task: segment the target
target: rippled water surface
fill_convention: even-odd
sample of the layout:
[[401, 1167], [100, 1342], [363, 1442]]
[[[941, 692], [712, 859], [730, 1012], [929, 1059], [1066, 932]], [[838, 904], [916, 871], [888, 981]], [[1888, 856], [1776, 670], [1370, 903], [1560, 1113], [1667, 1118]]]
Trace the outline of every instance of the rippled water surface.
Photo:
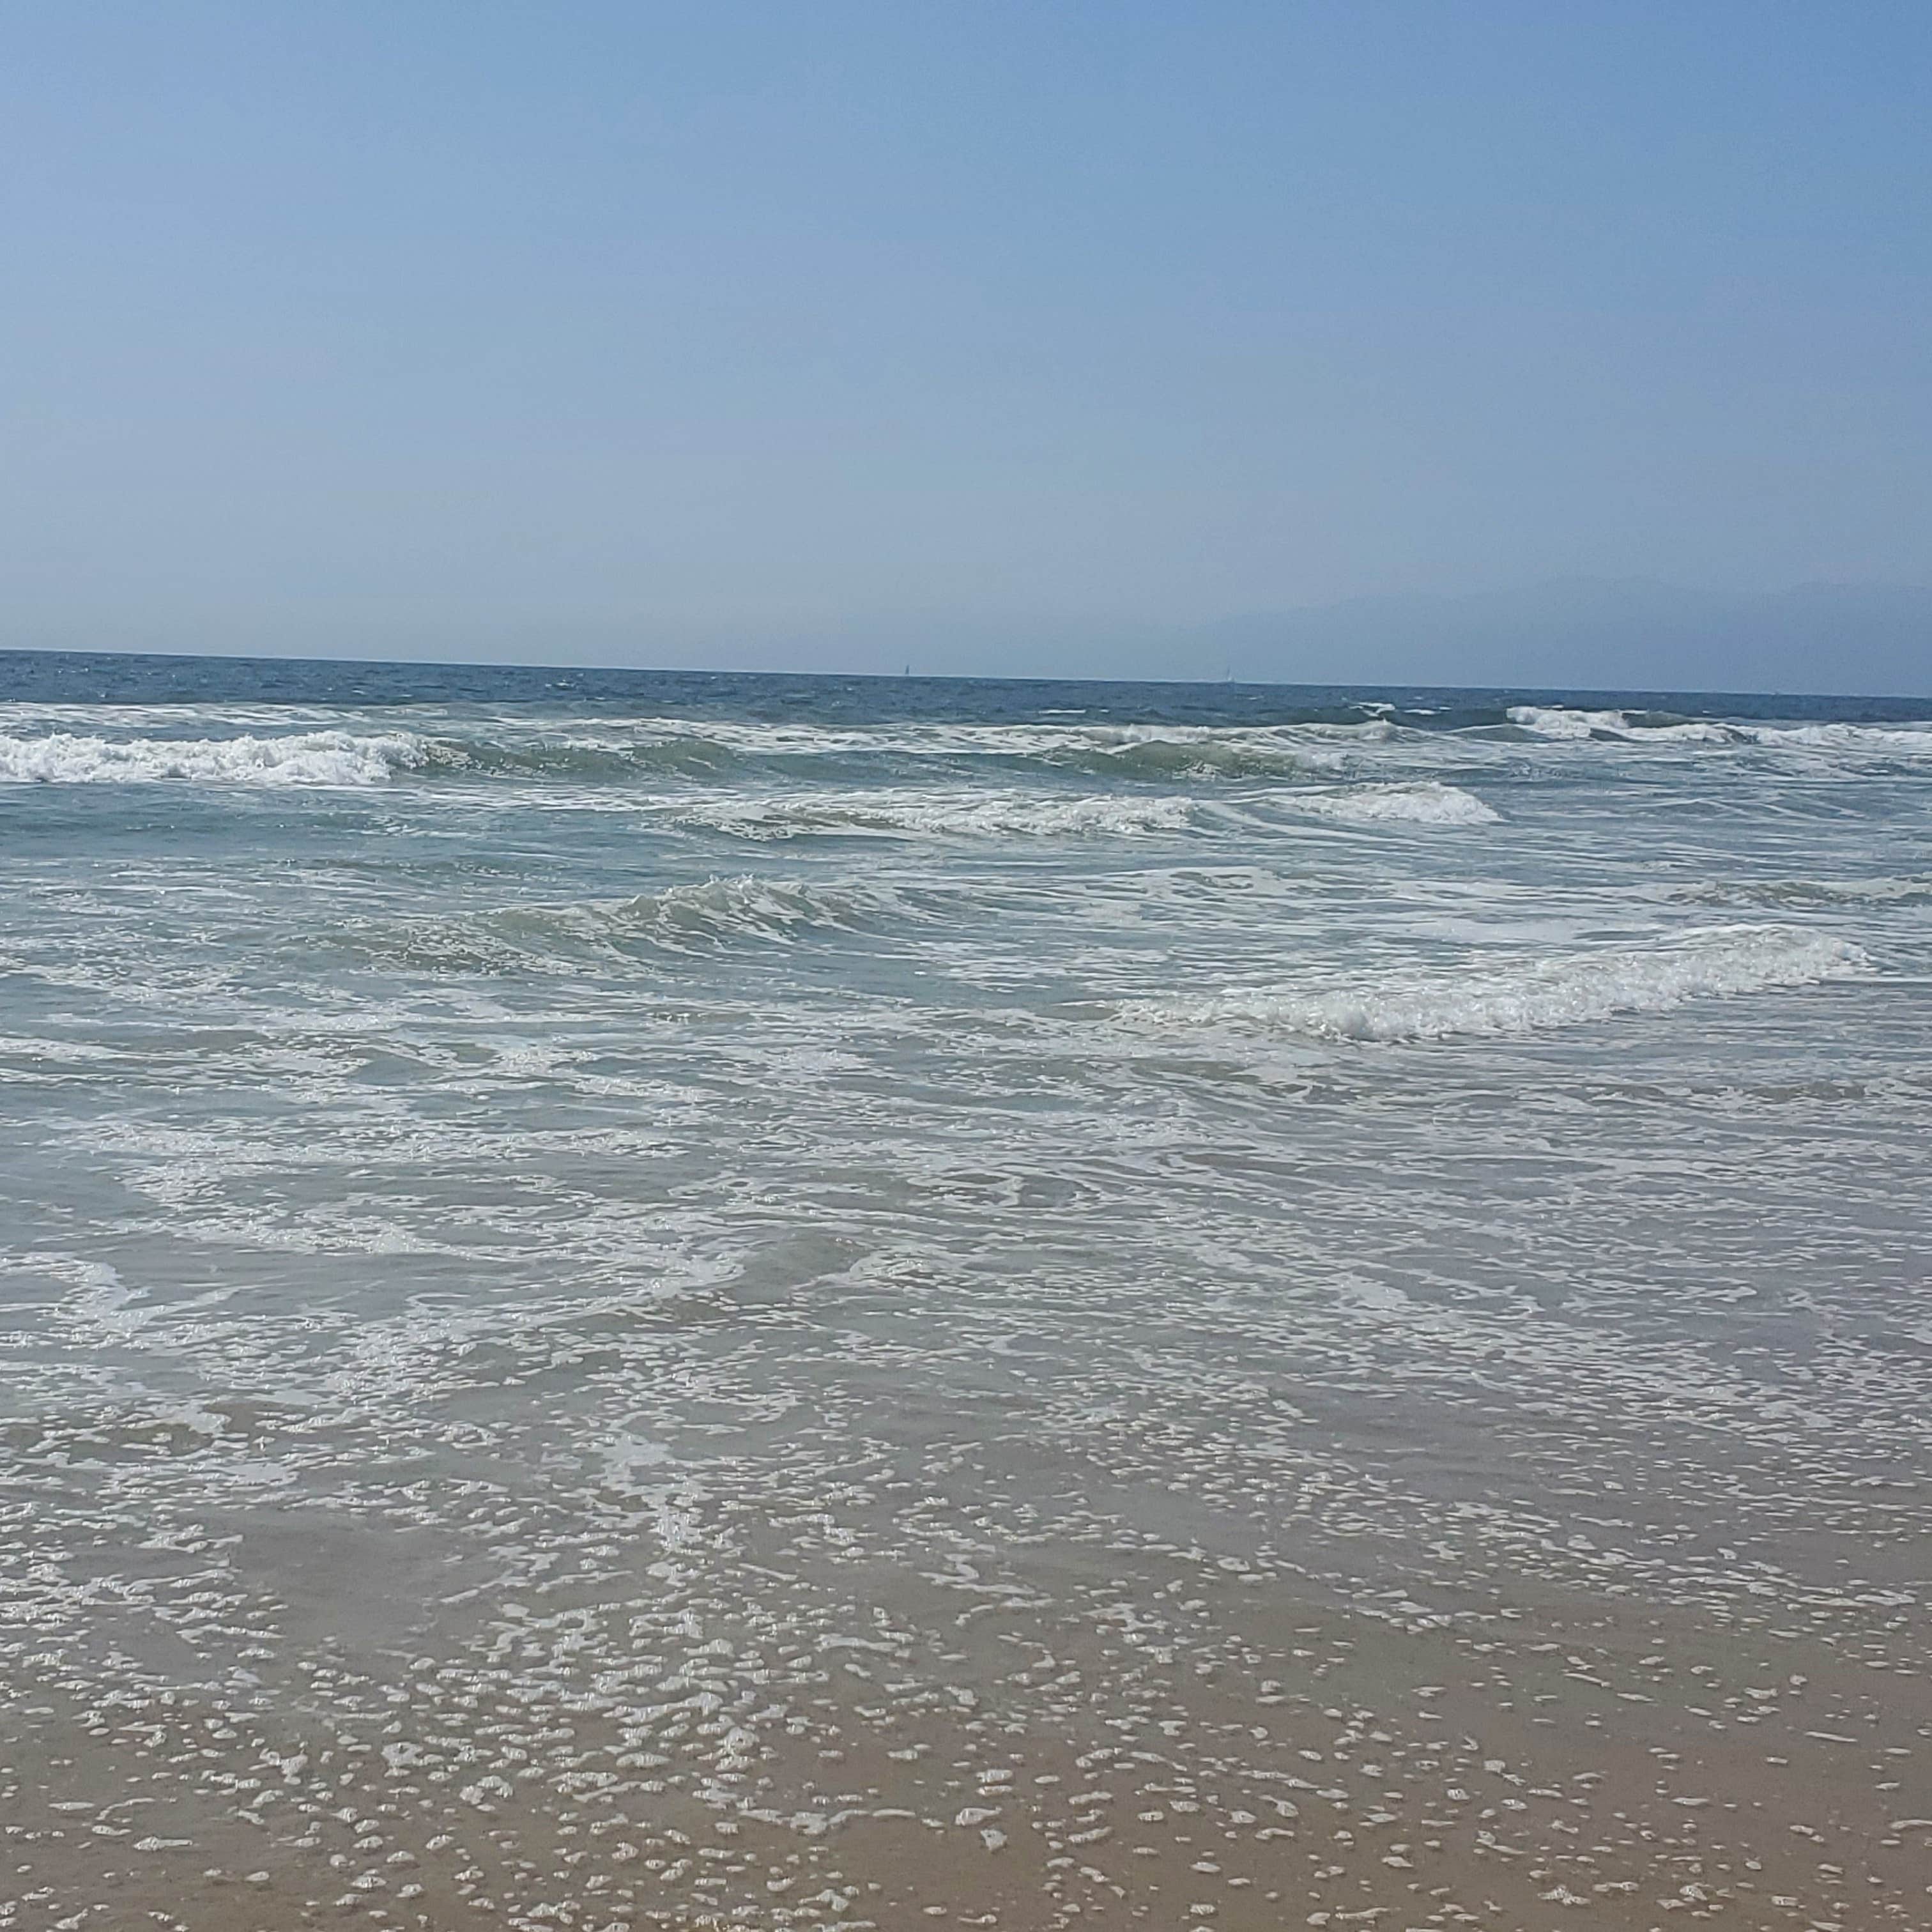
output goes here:
[[1932, 1297], [1925, 1280], [1932, 1117], [1932, 723], [1870, 703], [429, 670], [0, 656], [0, 1927], [275, 1928], [350, 1918], [399, 1927], [1354, 1926], [1932, 1925]]

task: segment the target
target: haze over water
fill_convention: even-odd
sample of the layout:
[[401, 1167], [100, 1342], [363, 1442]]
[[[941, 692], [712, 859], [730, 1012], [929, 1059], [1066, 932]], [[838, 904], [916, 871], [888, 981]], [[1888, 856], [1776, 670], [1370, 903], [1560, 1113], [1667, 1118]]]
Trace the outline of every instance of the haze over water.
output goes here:
[[0, 1726], [1, 1925], [687, 1927], [1379, 1927], [1924, 1926], [1932, 1921], [1932, 1627], [1926, 1604], [1932, 1377], [1924, 1153], [1932, 1126], [1932, 722], [1884, 703], [461, 670], [19, 656], [0, 660]]

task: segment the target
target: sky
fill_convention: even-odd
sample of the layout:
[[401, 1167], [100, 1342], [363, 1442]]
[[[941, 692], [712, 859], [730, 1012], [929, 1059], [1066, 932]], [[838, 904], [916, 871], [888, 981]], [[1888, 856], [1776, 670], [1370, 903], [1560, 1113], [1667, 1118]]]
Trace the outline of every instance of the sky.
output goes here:
[[1740, 596], [1804, 584], [1932, 584], [1932, 5], [1774, 0], [1428, 0], [765, 4], [331, 0], [330, 4], [8, 2], [0, 20], [0, 644], [898, 670], [1188, 669], [1199, 626], [1360, 598], [1466, 595], [1568, 578], [1638, 578]]

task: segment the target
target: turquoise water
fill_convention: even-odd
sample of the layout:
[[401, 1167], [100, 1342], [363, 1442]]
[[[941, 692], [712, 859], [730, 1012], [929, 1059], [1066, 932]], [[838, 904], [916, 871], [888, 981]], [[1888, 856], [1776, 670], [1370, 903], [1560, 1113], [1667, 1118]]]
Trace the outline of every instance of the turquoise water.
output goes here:
[[4, 1923], [52, 1925], [86, 1908], [264, 1928], [340, 1909], [404, 1924], [1073, 1924], [1107, 1913], [1178, 1924], [1544, 1923], [1572, 1897], [1615, 1925], [1724, 1902], [1760, 1924], [1924, 1922], [1926, 1495], [1932, 1380], [1923, 1151], [1931, 1124], [1932, 723], [1868, 701], [706, 677], [701, 676], [0, 656], [1, 1705], [25, 1838]]

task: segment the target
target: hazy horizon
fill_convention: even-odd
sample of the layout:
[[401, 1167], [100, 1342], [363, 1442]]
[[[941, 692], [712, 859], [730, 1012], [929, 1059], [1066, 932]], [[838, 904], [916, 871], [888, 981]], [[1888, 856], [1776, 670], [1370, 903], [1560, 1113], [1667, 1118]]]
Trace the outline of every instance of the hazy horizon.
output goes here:
[[[1932, 594], [1932, 136], [1916, 103], [1932, 40], [1924, 10], [1532, 6], [975, 8], [970, 12], [586, 4], [556, 10], [26, 4], [0, 26], [1, 224], [18, 293], [0, 322], [0, 645], [31, 647], [1003, 674], [1496, 681], [1512, 664], [1681, 665], [1682, 688], [1748, 688], [1815, 664], [1814, 688], [1924, 692], [1931, 632], [1883, 593]], [[1378, 636], [1362, 602], [1510, 602], [1541, 586], [1604, 583], [1677, 586], [1664, 642], [1559, 610], [1569, 641], [1394, 620]], [[1768, 640], [1714, 611], [1823, 584], [1844, 591], [1844, 622]], [[1309, 614], [1354, 610], [1325, 641]]]
[[[686, 638], [659, 635], [647, 623], [469, 627], [398, 639], [335, 629], [262, 635], [244, 625], [164, 639], [110, 643], [54, 635], [0, 640], [0, 652], [64, 651], [82, 655], [281, 658], [325, 662], [848, 676], [1423, 687], [1448, 688], [1932, 698], [1932, 589], [1915, 585], [1796, 585], [1744, 598], [1630, 579], [1548, 580], [1483, 593], [1366, 596], [1299, 610], [1241, 614], [1189, 626], [962, 626], [936, 620], [823, 632]], [[1684, 666], [1721, 665], [1733, 673], [1728, 683], [1685, 674]], [[1445, 662], [1462, 675], [1437, 675]]]

